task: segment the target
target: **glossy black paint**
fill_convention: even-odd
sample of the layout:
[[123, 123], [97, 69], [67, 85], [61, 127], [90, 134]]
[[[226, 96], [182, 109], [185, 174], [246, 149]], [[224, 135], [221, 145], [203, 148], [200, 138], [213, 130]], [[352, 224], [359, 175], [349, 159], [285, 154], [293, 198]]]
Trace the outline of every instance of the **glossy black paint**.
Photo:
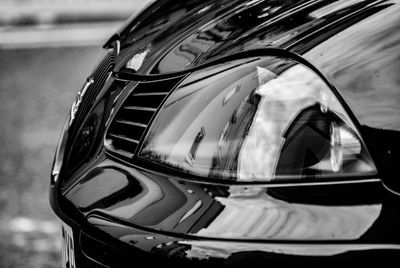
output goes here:
[[[165, 73], [187, 69], [212, 59], [242, 51], [268, 47], [277, 47], [301, 54], [319, 68], [332, 79], [358, 117], [360, 121], [373, 126], [400, 129], [400, 123], [397, 119], [399, 112], [398, 93], [392, 89], [400, 87], [397, 77], [399, 65], [399, 35], [397, 30], [400, 23], [398, 19], [399, 6], [397, 1], [371, 1], [226, 1], [230, 4], [203, 2], [195, 9], [186, 2], [175, 8], [181, 17], [175, 17], [175, 13], [157, 12], [158, 8], [164, 11], [162, 4], [157, 8], [147, 10], [166, 24], [162, 27], [152, 27], [152, 24], [140, 24], [134, 18], [129, 27], [121, 33], [122, 39], [121, 51], [117, 68], [124, 67], [129, 60], [137, 63], [137, 73]], [[153, 34], [147, 37], [145, 47], [140, 43], [131, 44], [128, 49], [124, 49], [124, 42], [142, 31], [148, 32], [154, 30]], [[393, 97], [381, 103], [372, 103], [371, 99], [378, 99], [382, 91]], [[246, 23], [237, 22], [236, 18], [244, 18], [248, 12], [256, 21], [246, 19]], [[379, 120], [374, 114], [380, 113]], [[373, 81], [373, 83], [362, 83], [360, 82]], [[160, 66], [166, 66], [163, 70]], [[172, 19], [177, 18], [177, 22]], [[218, 33], [218, 37], [214, 33]]]
[[[232, 60], [193, 72], [179, 83], [159, 110], [138, 152], [139, 157], [189, 173], [199, 175], [204, 178], [235, 181], [264, 182], [299, 180], [320, 181], [324, 178], [332, 176], [328, 166], [331, 144], [331, 128], [351, 131], [354, 144], [358, 144], [360, 153], [356, 158], [350, 155], [342, 156], [347, 160], [334, 173], [335, 178], [342, 176], [348, 178], [375, 176], [375, 170], [367, 151], [358, 138], [357, 129], [352, 130], [350, 117], [334, 96], [335, 90], [315, 72], [309, 64], [299, 59], [300, 63], [288, 58], [294, 56], [287, 52], [285, 57], [271, 56], [276, 51], [269, 49], [256, 51], [262, 55], [270, 56], [249, 57], [248, 53], [234, 54], [246, 57], [239, 60]], [[130, 96], [135, 96], [136, 88]], [[119, 120], [119, 113], [114, 120]], [[153, 88], [149, 83], [148, 88]]]
[[[400, 236], [398, 230], [400, 223], [400, 191], [397, 167], [400, 157], [397, 139], [400, 128], [400, 100], [398, 72], [400, 68], [399, 1], [183, 1], [160, 0], [154, 3], [132, 20], [105, 45], [112, 50], [114, 40], [120, 40], [121, 51], [114, 59], [114, 76], [110, 76], [97, 93], [94, 102], [80, 116], [78, 125], [65, 130], [55, 161], [57, 169], [53, 171], [50, 193], [51, 205], [60, 218], [73, 227], [78, 267], [106, 266], [119, 267], [137, 263], [167, 263], [193, 265], [260, 265], [290, 263], [309, 264], [375, 263], [383, 258], [397, 260], [400, 255]], [[212, 181], [157, 165], [147, 159], [120, 155], [105, 149], [106, 134], [117, 112], [133, 91], [145, 83], [154, 83], [158, 79], [181, 75], [176, 83], [201, 66], [239, 52], [244, 53], [267, 48], [278, 48], [283, 55], [287, 51], [298, 54], [320, 70], [344, 98], [355, 115], [354, 119], [379, 173], [355, 179], [353, 177], [321, 181], [262, 183]], [[383, 92], [392, 98], [379, 99]], [[145, 123], [152, 124], [154, 119], [151, 115]]]

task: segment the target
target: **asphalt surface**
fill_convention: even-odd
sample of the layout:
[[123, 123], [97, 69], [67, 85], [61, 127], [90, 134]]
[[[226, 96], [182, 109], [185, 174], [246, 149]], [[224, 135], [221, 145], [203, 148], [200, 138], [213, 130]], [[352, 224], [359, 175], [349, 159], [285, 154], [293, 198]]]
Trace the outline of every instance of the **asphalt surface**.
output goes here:
[[54, 152], [62, 126], [71, 103], [86, 77], [101, 55], [102, 51], [100, 45], [96, 47], [86, 47], [13, 50], [0, 50], [0, 122], [1, 126], [0, 135], [0, 267], [61, 267], [59, 222], [51, 210], [48, 201], [49, 174]]
[[111, 36], [124, 22], [128, 18], [148, 4], [150, 0], [137, 0], [133, 1], [129, 0], [93, 0], [89, 1], [85, 0], [54, 0], [50, 1], [46, 0], [26, 0], [22, 1], [7, 1], [1, 5], [0, 12], [0, 49], [7, 49], [41, 47], [96, 45], [105, 41], [107, 37]]
[[48, 199], [50, 169], [59, 135], [70, 106], [83, 82], [90, 73], [102, 54], [101, 45], [128, 17], [142, 8], [149, 0], [82, 1], [78, 0], [61, 1], [38, 1], [6, 1], [0, 9], [0, 190], [0, 268], [17, 267], [47, 268], [61, 267], [61, 245], [60, 222], [51, 210]]
[[0, 49], [29, 49], [34, 48], [59, 47], [92, 46], [105, 43], [110, 36], [118, 30], [122, 23], [122, 21], [115, 21], [111, 22], [84, 23], [74, 24], [75, 23], [60, 25], [47, 25], [23, 27], [15, 27], [10, 31], [0, 30]]

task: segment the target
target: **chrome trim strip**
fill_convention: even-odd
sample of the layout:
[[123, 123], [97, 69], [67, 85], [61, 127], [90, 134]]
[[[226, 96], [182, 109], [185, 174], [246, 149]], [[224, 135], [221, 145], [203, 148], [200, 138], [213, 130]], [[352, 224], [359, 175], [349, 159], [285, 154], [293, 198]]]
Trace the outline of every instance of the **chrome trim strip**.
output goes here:
[[141, 93], [134, 93], [134, 92], [130, 95], [133, 96], [152, 96], [163, 95], [167, 95], [170, 93], [168, 92], [157, 92]]
[[[330, 178], [329, 177], [330, 181], [319, 181], [309, 182], [305, 181], [291, 182], [253, 182], [227, 181], [218, 180], [214, 181], [208, 178], [202, 178], [194, 176], [190, 174], [185, 174], [185, 177], [182, 176], [184, 175], [167, 173], [161, 171], [157, 171], [153, 169], [143, 168], [140, 164], [136, 163], [132, 163], [123, 159], [117, 157], [105, 151], [108, 159], [105, 163], [109, 161], [113, 162], [106, 165], [116, 165], [123, 169], [135, 169], [165, 176], [168, 176], [169, 178], [193, 183], [198, 184], [211, 185], [218, 186], [241, 187], [253, 187], [276, 188], [288, 187], [319, 186], [344, 185], [350, 184], [373, 183], [382, 183], [382, 180], [376, 177], [376, 174], [372, 174], [368, 176], [362, 177], [358, 179], [346, 179], [346, 177], [340, 178]], [[138, 157], [137, 160], [144, 160], [146, 163], [149, 160]], [[340, 179], [343, 181], [338, 181]]]

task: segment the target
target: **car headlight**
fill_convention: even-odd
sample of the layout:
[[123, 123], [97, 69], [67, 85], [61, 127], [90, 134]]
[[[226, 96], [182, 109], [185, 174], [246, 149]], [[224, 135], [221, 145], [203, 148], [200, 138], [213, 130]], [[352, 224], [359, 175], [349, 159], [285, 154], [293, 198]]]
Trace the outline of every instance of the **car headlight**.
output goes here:
[[[160, 88], [160, 81], [141, 83], [132, 92], [116, 115], [107, 138], [107, 149], [128, 157], [136, 157], [177, 171], [212, 180], [216, 179], [249, 182], [273, 182], [341, 178], [357, 178], [376, 174], [376, 168], [357, 129], [355, 120], [332, 85], [313, 67], [299, 57], [267, 56], [253, 56], [228, 61], [193, 71], [174, 87], [165, 84], [157, 95], [153, 88]], [[153, 111], [152, 120], [144, 124], [138, 124], [142, 111]], [[158, 97], [161, 101], [140, 101], [143, 91]], [[111, 146], [118, 143], [118, 139], [123, 140], [125, 145], [118, 148]], [[139, 136], [130, 126], [143, 129]]]

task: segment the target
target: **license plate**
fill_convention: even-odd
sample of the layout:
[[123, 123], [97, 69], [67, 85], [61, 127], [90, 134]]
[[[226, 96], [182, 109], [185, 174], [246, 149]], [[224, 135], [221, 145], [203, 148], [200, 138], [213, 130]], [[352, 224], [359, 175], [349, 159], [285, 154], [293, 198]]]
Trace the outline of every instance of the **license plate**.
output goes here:
[[71, 227], [70, 227], [64, 223], [62, 223], [62, 267], [65, 268], [76, 268], [75, 262], [74, 247], [73, 231], [72, 231]]

